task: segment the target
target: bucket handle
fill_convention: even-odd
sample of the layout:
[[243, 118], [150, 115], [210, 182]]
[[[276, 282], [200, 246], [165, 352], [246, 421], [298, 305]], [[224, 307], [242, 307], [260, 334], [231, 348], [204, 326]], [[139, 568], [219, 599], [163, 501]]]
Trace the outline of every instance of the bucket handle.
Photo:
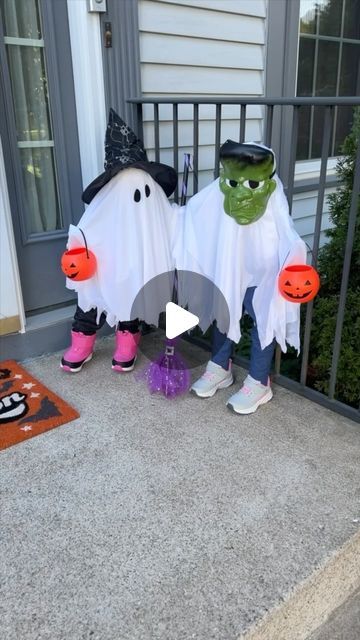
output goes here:
[[[303, 240], [304, 244], [305, 243], [309, 250], [312, 256], [313, 257], [314, 257], [314, 253], [313, 250], [307, 242]], [[285, 263], [290, 253], [290, 250], [289, 250], [285, 257], [285, 258], [281, 267], [280, 272], [283, 270], [284, 266]]]
[[82, 235], [84, 240], [85, 246], [87, 257], [88, 260], [89, 258], [89, 254], [86, 238], [84, 233], [81, 228], [78, 227], [78, 228]]

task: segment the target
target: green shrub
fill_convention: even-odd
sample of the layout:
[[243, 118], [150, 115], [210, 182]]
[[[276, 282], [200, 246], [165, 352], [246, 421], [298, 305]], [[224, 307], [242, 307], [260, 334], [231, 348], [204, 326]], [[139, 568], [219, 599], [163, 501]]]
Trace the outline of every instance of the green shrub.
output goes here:
[[[337, 163], [337, 174], [340, 180], [340, 186], [328, 198], [330, 206], [330, 218], [334, 227], [326, 232], [328, 243], [320, 249], [318, 259], [318, 268], [321, 278], [321, 288], [314, 304], [312, 329], [309, 360], [308, 382], [317, 389], [326, 393], [328, 390], [334, 338], [345, 249], [357, 147], [360, 134], [360, 113], [358, 109], [355, 114], [353, 127], [342, 148], [343, 158]], [[358, 406], [360, 390], [360, 218], [360, 197], [359, 197], [355, 232], [353, 242], [353, 248], [341, 342], [341, 347], [337, 373], [336, 394], [338, 399], [354, 406]]]
[[[339, 399], [358, 407], [360, 386], [360, 290], [348, 290], [343, 326], [341, 346], [337, 372], [336, 394]], [[327, 393], [329, 388], [330, 371], [332, 359], [332, 351], [336, 322], [336, 317], [339, 301], [339, 295], [318, 298], [313, 318], [312, 337], [308, 373], [308, 382], [318, 390]]]

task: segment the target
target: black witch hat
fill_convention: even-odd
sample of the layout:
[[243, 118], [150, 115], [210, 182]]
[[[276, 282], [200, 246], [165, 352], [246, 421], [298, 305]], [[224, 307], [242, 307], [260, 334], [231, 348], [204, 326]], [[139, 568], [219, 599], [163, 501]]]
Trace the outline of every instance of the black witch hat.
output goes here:
[[116, 112], [111, 108], [109, 114], [109, 118], [106, 131], [105, 142], [105, 160], [104, 167], [105, 171], [92, 181], [82, 194], [82, 200], [88, 205], [100, 189], [104, 186], [120, 171], [127, 168], [137, 168], [146, 171], [161, 186], [168, 197], [172, 194], [175, 189], [177, 182], [177, 175], [174, 169], [170, 166], [155, 162], [148, 161], [146, 153], [142, 142]]

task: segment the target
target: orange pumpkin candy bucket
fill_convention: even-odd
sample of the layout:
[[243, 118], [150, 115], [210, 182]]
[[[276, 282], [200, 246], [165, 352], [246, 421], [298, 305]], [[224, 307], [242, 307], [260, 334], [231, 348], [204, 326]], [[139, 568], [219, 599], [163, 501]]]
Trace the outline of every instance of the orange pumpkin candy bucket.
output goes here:
[[90, 279], [95, 274], [97, 266], [96, 258], [93, 252], [88, 249], [86, 239], [83, 231], [79, 229], [83, 235], [85, 247], [77, 247], [64, 252], [61, 259], [61, 268], [66, 277], [72, 280], [79, 281]]
[[299, 265], [290, 265], [284, 268], [280, 273], [278, 282], [280, 294], [287, 300], [296, 303], [308, 302], [316, 296], [320, 287], [320, 279], [318, 273], [312, 266], [305, 264], [301, 264]]

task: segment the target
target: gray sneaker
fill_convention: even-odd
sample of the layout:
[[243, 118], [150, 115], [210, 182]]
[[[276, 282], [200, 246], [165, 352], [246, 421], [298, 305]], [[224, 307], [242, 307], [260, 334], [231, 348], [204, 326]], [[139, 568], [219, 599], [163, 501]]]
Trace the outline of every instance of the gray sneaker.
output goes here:
[[212, 397], [218, 389], [226, 388], [233, 384], [234, 380], [231, 369], [231, 360], [229, 366], [229, 368], [226, 372], [222, 367], [211, 361], [209, 361], [204, 373], [192, 386], [190, 390], [199, 397], [204, 398]]
[[255, 412], [259, 406], [268, 402], [272, 399], [273, 395], [270, 384], [266, 386], [255, 380], [249, 375], [248, 375], [244, 381], [243, 385], [237, 393], [230, 397], [226, 405], [235, 412], [241, 414], [249, 414]]

